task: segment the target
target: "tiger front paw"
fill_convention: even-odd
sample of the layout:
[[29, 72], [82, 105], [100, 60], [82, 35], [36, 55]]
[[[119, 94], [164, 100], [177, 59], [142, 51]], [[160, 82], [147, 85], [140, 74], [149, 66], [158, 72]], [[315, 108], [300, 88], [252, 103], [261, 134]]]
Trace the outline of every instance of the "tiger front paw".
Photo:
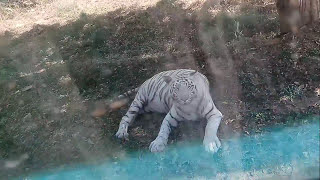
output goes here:
[[213, 153], [217, 152], [221, 145], [220, 141], [217, 136], [212, 136], [214, 137], [205, 137], [203, 141], [203, 145], [204, 145], [206, 151], [212, 153]]
[[119, 127], [119, 128], [115, 136], [118, 138], [124, 139], [123, 138], [127, 140], [128, 140], [128, 138], [129, 134], [127, 133], [128, 127], [127, 125], [123, 124], [122, 123]]
[[165, 147], [166, 149], [167, 142], [166, 140], [160, 137], [157, 137], [150, 145], [149, 147], [150, 151], [154, 153], [155, 152], [160, 152], [164, 151]]

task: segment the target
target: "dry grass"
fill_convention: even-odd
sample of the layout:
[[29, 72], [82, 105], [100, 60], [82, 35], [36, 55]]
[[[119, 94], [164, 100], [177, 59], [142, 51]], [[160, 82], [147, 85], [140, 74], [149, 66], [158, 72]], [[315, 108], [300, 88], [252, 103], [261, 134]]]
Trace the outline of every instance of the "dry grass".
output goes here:
[[[57, 24], [64, 25], [68, 22], [77, 20], [82, 12], [88, 15], [101, 15], [120, 9], [124, 10], [122, 12], [145, 9], [153, 7], [161, 0], [87, 0], [16, 0], [9, 3], [0, 2], [0, 36], [8, 32], [17, 36], [27, 31], [31, 30], [34, 25], [48, 25]], [[188, 9], [194, 11], [200, 10], [205, 5], [214, 5], [218, 6], [218, 1], [194, 0], [177, 0], [171, 2], [175, 4], [180, 5], [185, 9]], [[240, 4], [250, 4], [251, 0], [226, 0], [225, 3], [232, 5], [233, 9], [228, 9], [229, 12], [234, 13]], [[266, 5], [272, 4], [272, 0], [268, 0], [262, 3]], [[215, 15], [216, 10], [211, 8], [212, 14]]]
[[[18, 35], [24, 32], [31, 30], [34, 25], [48, 25], [57, 24], [64, 25], [68, 22], [77, 20], [82, 12], [88, 15], [99, 15], [114, 11], [121, 8], [124, 12], [128, 10], [146, 9], [149, 7], [155, 6], [160, 0], [96, 0], [23, 0], [17, 1], [19, 0], [9, 3], [0, 3], [0, 35], [3, 35], [6, 31]], [[206, 0], [178, 0], [173, 3], [182, 4], [184, 8], [194, 7], [191, 9], [198, 9]]]
[[118, 1], [110, 0], [58, 0], [54, 1], [50, 0], [51, 1], [40, 1], [33, 6], [24, 8], [17, 6], [9, 6], [5, 4], [0, 4], [0, 9], [2, 12], [0, 16], [0, 35], [7, 31], [11, 32], [15, 34], [20, 34], [29, 30], [35, 25], [39, 24], [42, 25], [49, 25], [58, 23], [62, 25], [69, 21], [73, 21], [78, 18], [81, 13], [92, 15], [96, 15], [103, 14], [113, 11], [120, 8], [125, 10], [130, 8], [131, 9], [141, 9], [149, 7], [154, 5], [160, 0], [133, 0], [129, 1], [125, 0], [116, 0]]

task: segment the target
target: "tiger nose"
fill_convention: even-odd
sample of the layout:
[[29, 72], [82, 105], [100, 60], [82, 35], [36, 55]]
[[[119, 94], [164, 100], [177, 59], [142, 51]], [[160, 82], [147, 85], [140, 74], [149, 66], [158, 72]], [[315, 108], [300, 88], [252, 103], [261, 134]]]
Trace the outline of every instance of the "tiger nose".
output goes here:
[[183, 101], [187, 101], [189, 99], [190, 93], [191, 92], [187, 92], [189, 91], [185, 88], [181, 88], [179, 94], [179, 99], [181, 99]]

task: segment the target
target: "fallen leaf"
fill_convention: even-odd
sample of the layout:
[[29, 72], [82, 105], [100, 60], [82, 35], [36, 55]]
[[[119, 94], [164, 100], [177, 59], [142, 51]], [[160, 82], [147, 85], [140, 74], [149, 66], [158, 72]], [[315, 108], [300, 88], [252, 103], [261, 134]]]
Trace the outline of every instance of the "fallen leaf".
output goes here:
[[22, 92], [27, 91], [33, 88], [33, 85], [30, 85], [25, 87], [21, 90]]
[[317, 96], [320, 96], [320, 88], [316, 88], [314, 92], [315, 92]]
[[42, 69], [36, 72], [34, 72], [38, 74], [46, 71], [46, 69]]

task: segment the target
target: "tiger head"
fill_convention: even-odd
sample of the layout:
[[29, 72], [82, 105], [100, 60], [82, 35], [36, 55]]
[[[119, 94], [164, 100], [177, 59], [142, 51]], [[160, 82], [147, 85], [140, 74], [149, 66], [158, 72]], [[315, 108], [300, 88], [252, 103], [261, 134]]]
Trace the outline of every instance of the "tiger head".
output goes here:
[[190, 73], [190, 74], [174, 79], [172, 77], [168, 76], [164, 76], [164, 79], [166, 83], [170, 85], [170, 87], [169, 92], [173, 100], [179, 104], [184, 105], [188, 104], [195, 98], [197, 93], [197, 89], [192, 77], [197, 71], [193, 72]]

